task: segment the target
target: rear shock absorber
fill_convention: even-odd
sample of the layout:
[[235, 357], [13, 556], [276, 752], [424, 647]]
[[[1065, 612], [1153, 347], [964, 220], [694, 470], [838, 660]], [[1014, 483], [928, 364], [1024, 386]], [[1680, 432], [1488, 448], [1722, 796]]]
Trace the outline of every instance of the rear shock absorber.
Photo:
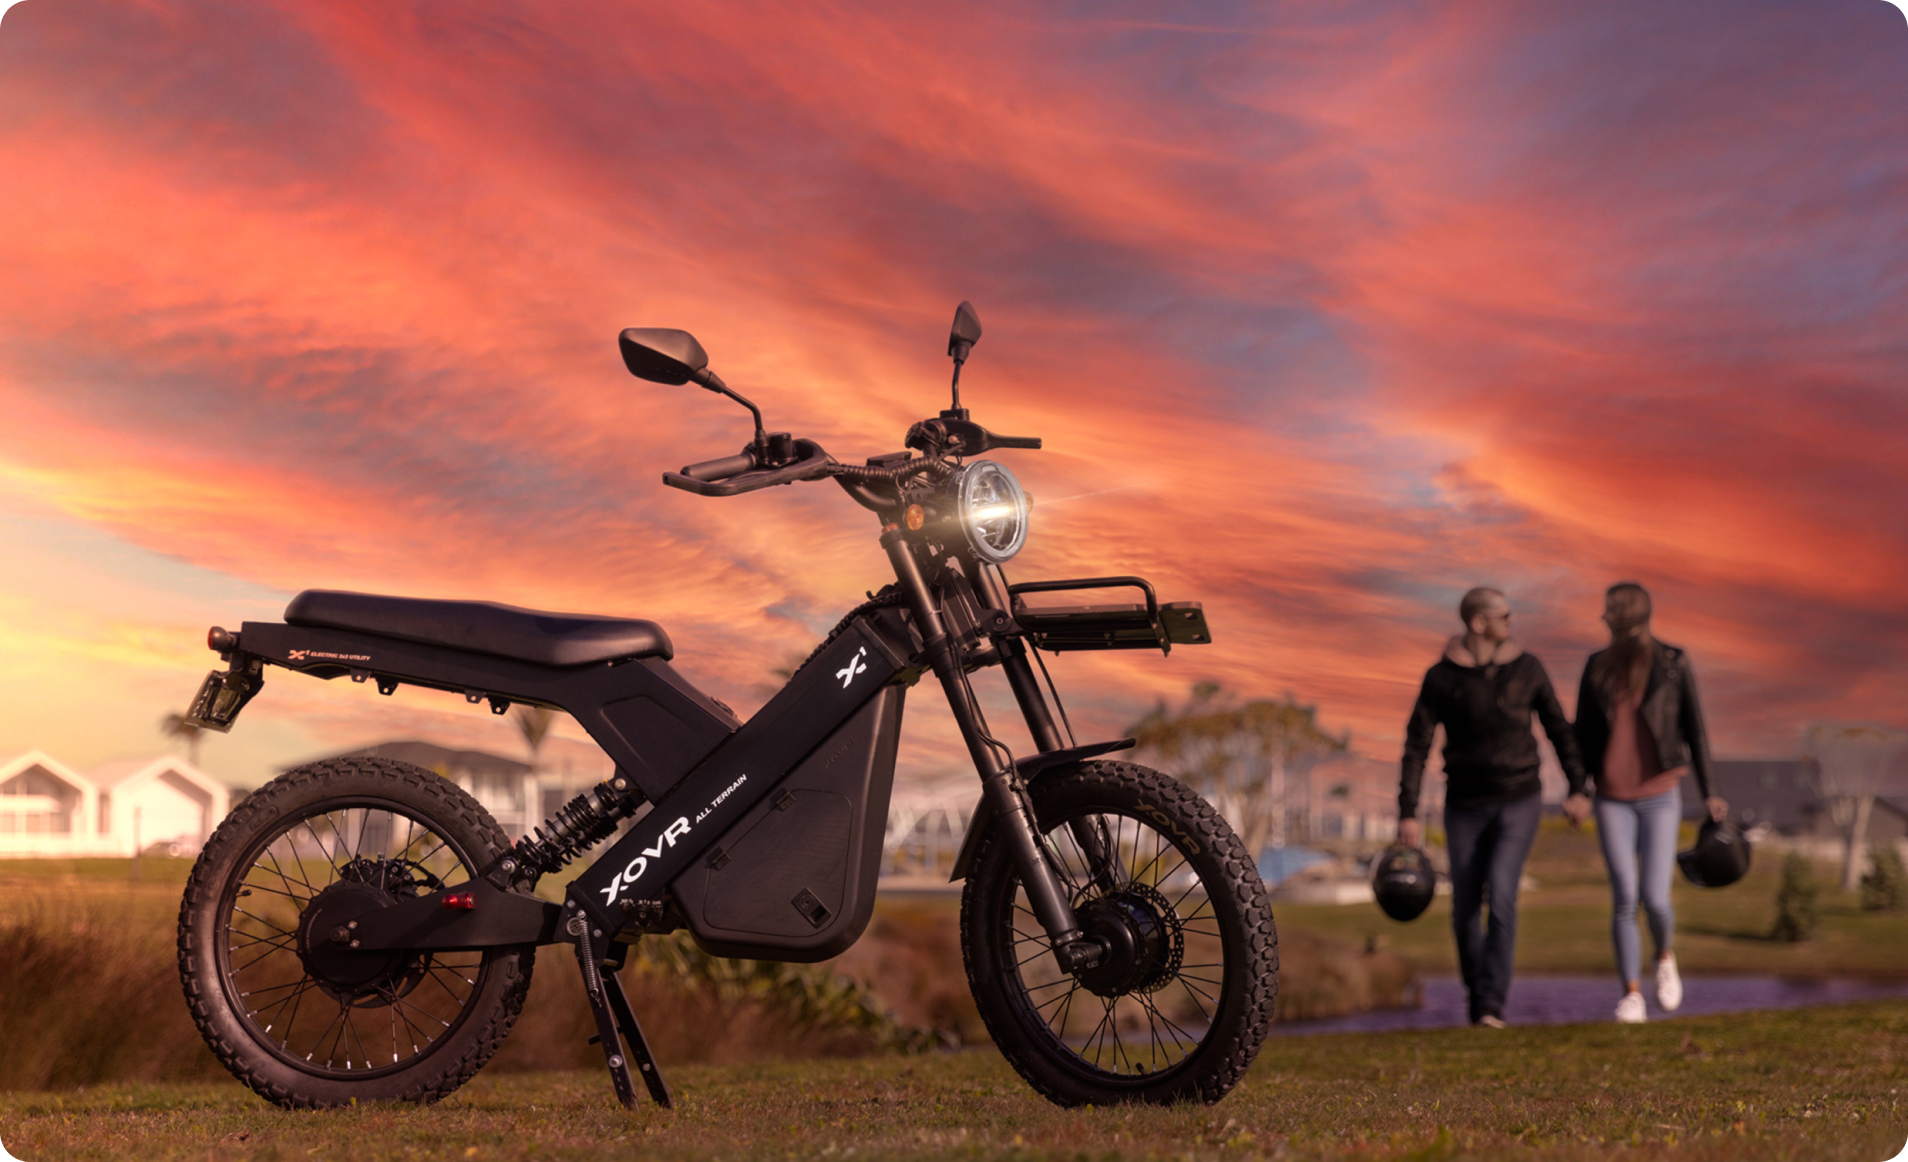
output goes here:
[[647, 800], [639, 791], [631, 792], [628, 780], [619, 774], [576, 797], [557, 809], [547, 821], [518, 840], [513, 849], [519, 875], [528, 874], [531, 878], [556, 871], [574, 860], [592, 846], [613, 834], [620, 822], [634, 814]]

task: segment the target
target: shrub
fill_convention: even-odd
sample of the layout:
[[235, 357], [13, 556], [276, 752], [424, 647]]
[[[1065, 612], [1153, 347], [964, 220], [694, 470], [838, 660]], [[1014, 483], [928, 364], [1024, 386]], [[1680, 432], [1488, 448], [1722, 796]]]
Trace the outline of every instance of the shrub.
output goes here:
[[1861, 908], [1868, 911], [1898, 911], [1908, 907], [1908, 871], [1896, 846], [1889, 843], [1876, 843], [1870, 850], [1872, 870], [1862, 877], [1860, 891]]
[[1790, 852], [1785, 858], [1782, 866], [1780, 883], [1776, 895], [1776, 918], [1771, 933], [1771, 939], [1786, 942], [1798, 942], [1808, 939], [1820, 922], [1820, 912], [1817, 898], [1818, 892], [1808, 860], [1800, 852]]

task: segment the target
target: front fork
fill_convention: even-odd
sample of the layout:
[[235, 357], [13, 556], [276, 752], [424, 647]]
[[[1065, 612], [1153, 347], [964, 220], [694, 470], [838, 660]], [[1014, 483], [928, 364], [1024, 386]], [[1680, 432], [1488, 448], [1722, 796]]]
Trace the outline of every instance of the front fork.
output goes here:
[[984, 796], [1009, 845], [1034, 914], [1048, 934], [1053, 953], [1063, 970], [1070, 973], [1094, 966], [1105, 953], [1104, 946], [1084, 934], [1068, 900], [1067, 891], [1043, 853], [1038, 831], [1016, 784], [1017, 772], [989, 742], [963, 677], [961, 662], [924, 580], [913, 552], [898, 525], [884, 528], [881, 539], [923, 639], [925, 651], [967, 745], [982, 782]]

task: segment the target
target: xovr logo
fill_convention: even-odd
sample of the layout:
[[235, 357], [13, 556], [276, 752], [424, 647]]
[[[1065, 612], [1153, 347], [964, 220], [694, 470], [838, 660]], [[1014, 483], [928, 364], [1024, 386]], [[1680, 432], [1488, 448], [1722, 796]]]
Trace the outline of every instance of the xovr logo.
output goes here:
[[660, 857], [666, 844], [672, 848], [678, 839], [692, 829], [687, 817], [680, 817], [669, 825], [657, 839], [654, 847], [645, 849], [623, 869], [607, 888], [600, 889], [606, 897], [605, 906], [614, 905], [622, 888], [634, 885], [646, 871], [648, 859]]
[[864, 659], [866, 652], [865, 644], [843, 669], [837, 671], [836, 676], [842, 680], [844, 689], [848, 687], [856, 675], [867, 670]]

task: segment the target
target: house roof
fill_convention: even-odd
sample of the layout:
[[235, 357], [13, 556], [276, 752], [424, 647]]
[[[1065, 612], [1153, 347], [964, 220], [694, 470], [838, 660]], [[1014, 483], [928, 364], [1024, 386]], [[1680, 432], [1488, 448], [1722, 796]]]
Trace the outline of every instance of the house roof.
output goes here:
[[96, 789], [91, 779], [41, 751], [26, 752], [0, 765], [0, 783], [4, 783], [25, 771], [37, 766], [68, 785], [84, 791]]
[[153, 758], [123, 758], [100, 764], [87, 772], [87, 777], [102, 791], [129, 790], [164, 774], [171, 772], [210, 793], [229, 793], [229, 788], [222, 782], [182, 759], [167, 754]]
[[[1814, 761], [1804, 758], [1789, 759], [1717, 760], [1714, 765], [1716, 786], [1713, 791], [1728, 802], [1733, 816], [1748, 826], [1766, 824], [1780, 832], [1806, 830], [1820, 805]], [[1680, 782], [1685, 817], [1698, 817], [1704, 814], [1696, 781], [1692, 776]]]

